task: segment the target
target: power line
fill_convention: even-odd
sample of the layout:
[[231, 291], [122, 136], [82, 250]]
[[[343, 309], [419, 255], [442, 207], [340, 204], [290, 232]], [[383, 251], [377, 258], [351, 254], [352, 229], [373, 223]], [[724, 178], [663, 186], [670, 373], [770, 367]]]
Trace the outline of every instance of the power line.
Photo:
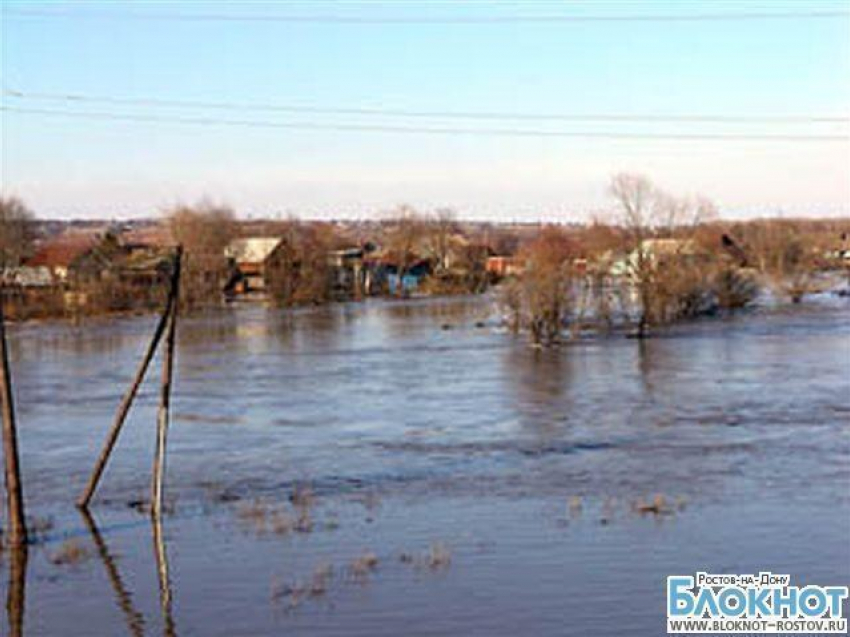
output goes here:
[[373, 16], [330, 14], [267, 14], [156, 12], [135, 12], [127, 13], [92, 11], [22, 10], [12, 9], [5, 12], [6, 17], [31, 18], [134, 20], [196, 22], [264, 22], [316, 24], [386, 24], [458, 25], [473, 24], [548, 24], [642, 22], [711, 22], [820, 19], [850, 18], [850, 12], [831, 10], [790, 11], [784, 12], [739, 12], [675, 14], [584, 14], [568, 15], [560, 14], [538, 15], [520, 14], [516, 15], [418, 16], [412, 17], [394, 16]]
[[195, 117], [162, 116], [124, 113], [25, 108], [2, 106], [0, 110], [13, 113], [118, 121], [207, 126], [226, 126], [313, 131], [365, 132], [414, 134], [460, 135], [497, 137], [556, 138], [627, 140], [722, 141], [810, 142], [850, 142], [850, 137], [843, 135], [820, 134], [814, 135], [697, 133], [691, 134], [643, 133], [632, 133], [605, 131], [565, 131], [534, 129], [493, 128], [420, 127], [377, 124], [330, 124], [311, 122], [290, 122], [263, 120], [226, 119]]
[[791, 124], [800, 123], [850, 123], [850, 116], [790, 115], [706, 115], [684, 114], [627, 114], [609, 113], [599, 114], [577, 113], [520, 113], [489, 111], [439, 111], [360, 107], [332, 108], [249, 102], [202, 101], [141, 97], [136, 98], [68, 93], [31, 93], [4, 88], [2, 94], [16, 99], [55, 102], [105, 104], [128, 106], [142, 106], [273, 112], [342, 115], [448, 119], [593, 122], [636, 122], [659, 123], [665, 122], [738, 124], [743, 123]]

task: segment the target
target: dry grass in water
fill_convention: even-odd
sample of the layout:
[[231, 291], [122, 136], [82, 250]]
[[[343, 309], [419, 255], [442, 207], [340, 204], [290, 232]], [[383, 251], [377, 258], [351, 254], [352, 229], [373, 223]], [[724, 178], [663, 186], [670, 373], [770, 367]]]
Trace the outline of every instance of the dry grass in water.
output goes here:
[[298, 515], [294, 527], [294, 531], [301, 533], [309, 533], [313, 531], [314, 527], [310, 510], [308, 509], [302, 509], [298, 511]]
[[314, 505], [315, 498], [311, 488], [309, 486], [296, 484], [293, 488], [292, 494], [290, 496], [290, 501], [296, 508], [303, 509], [308, 509]]
[[614, 517], [617, 501], [614, 497], [609, 497], [604, 500], [601, 515], [599, 521], [600, 525], [608, 525]]
[[436, 543], [431, 545], [428, 553], [427, 564], [431, 570], [441, 570], [449, 567], [451, 563], [451, 552], [441, 543]]
[[259, 534], [265, 533], [266, 529], [267, 519], [269, 514], [268, 505], [260, 500], [255, 500], [251, 502], [240, 504], [237, 509], [237, 516], [239, 520]]
[[241, 504], [237, 509], [236, 513], [239, 520], [247, 527], [259, 535], [270, 533], [277, 535], [286, 535], [292, 532], [309, 533], [315, 529], [310, 509], [301, 501], [300, 505], [295, 507], [295, 512], [289, 512], [285, 506], [272, 504], [257, 499], [248, 503]]
[[312, 597], [324, 595], [327, 591], [328, 587], [333, 575], [333, 567], [329, 564], [321, 565], [314, 571], [310, 584], [309, 592]]
[[267, 518], [268, 524], [272, 533], [278, 535], [285, 535], [292, 531], [294, 527], [294, 522], [286, 512], [278, 510], [271, 513]]
[[[610, 524], [624, 511], [638, 514], [642, 516], [650, 515], [659, 517], [664, 516], [671, 516], [686, 509], [687, 501], [685, 496], [671, 497], [656, 493], [651, 499], [640, 497], [635, 500], [631, 498], [619, 499], [612, 496], [608, 496], [601, 500], [598, 506], [598, 518], [594, 518], [600, 525], [605, 526]], [[570, 519], [575, 519], [581, 516], [585, 509], [596, 510], [595, 504], [580, 496], [573, 496], [567, 499], [567, 514], [565, 519], [559, 519], [559, 524], [566, 525]]]
[[85, 547], [75, 540], [66, 540], [59, 548], [56, 553], [51, 555], [50, 560], [54, 565], [74, 565], [82, 563], [91, 557], [91, 552]]
[[327, 593], [333, 578], [334, 570], [332, 564], [322, 564], [315, 569], [309, 580], [302, 582], [297, 581], [290, 583], [273, 582], [272, 586], [271, 597], [273, 601], [279, 601], [286, 600], [289, 609], [295, 609], [304, 599], [322, 597]]
[[427, 569], [435, 571], [447, 568], [451, 565], [452, 558], [450, 550], [441, 542], [432, 543], [428, 550], [418, 555], [412, 552], [404, 551], [400, 553], [398, 558], [401, 563], [411, 565], [418, 569]]
[[372, 552], [367, 551], [362, 555], [352, 561], [349, 568], [352, 575], [359, 579], [365, 578], [372, 572], [377, 569], [379, 561], [378, 557]]
[[634, 507], [635, 511], [641, 514], [664, 515], [673, 514], [672, 510], [668, 505], [666, 498], [661, 494], [656, 494], [651, 502], [647, 503], [643, 498], [639, 498]]
[[54, 528], [55, 523], [52, 517], [37, 517], [37, 516], [30, 519], [27, 524], [27, 527], [31, 535], [37, 539], [42, 538]]

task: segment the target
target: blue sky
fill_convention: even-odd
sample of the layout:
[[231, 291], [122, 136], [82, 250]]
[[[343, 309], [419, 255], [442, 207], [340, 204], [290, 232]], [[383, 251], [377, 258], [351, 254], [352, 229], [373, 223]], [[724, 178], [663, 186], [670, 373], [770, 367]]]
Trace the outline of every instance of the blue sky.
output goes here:
[[[33, 95], [44, 93], [331, 108], [368, 108], [424, 111], [651, 115], [850, 116], [850, 18], [706, 21], [462, 22], [468, 18], [524, 16], [650, 16], [850, 11], [850, 2], [501, 2], [289, 3], [161, 2], [41, 3], [3, 0], [2, 83], [5, 89]], [[558, 130], [577, 132], [838, 135], [845, 141], [602, 139], [425, 134], [204, 125], [3, 112], [3, 193], [20, 195], [40, 216], [118, 217], [149, 216], [176, 202], [207, 197], [232, 204], [242, 216], [296, 213], [307, 217], [372, 216], [403, 202], [425, 208], [447, 205], [472, 218], [581, 220], [607, 207], [607, 180], [618, 171], [643, 172], [677, 194], [700, 192], [714, 199], [726, 216], [850, 214], [850, 124], [685, 123], [490, 121], [272, 112], [56, 102], [15, 98], [4, 94], [7, 108], [101, 113], [173, 119], [179, 117], [315, 124], [367, 124], [429, 127]], [[282, 22], [270, 18], [293, 15], [396, 19], [401, 22], [357, 23]], [[416, 23], [428, 17], [457, 19], [460, 23]]]

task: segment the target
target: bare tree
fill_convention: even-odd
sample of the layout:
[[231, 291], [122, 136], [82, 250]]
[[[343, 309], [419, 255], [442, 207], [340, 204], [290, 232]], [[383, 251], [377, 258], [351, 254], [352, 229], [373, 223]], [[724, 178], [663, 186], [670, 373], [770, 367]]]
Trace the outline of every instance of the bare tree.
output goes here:
[[509, 283], [503, 297], [503, 303], [509, 311], [512, 328], [524, 327], [528, 329], [532, 341], [535, 345], [548, 346], [556, 344], [560, 341], [562, 329], [569, 319], [575, 300], [575, 274], [573, 262], [577, 252], [576, 245], [562, 228], [555, 226], [544, 226], [535, 237], [520, 250], [520, 257], [524, 264], [524, 271], [517, 280]]
[[806, 232], [794, 222], [773, 219], [761, 220], [748, 224], [742, 230], [757, 267], [776, 291], [789, 297], [795, 304], [815, 287], [815, 272], [817, 268], [818, 249], [812, 232]]
[[427, 220], [428, 250], [433, 258], [438, 271], [448, 271], [452, 237], [459, 231], [455, 212], [448, 208], [442, 208], [435, 211], [434, 215]]
[[694, 278], [699, 278], [699, 269], [695, 267], [692, 240], [698, 225], [716, 217], [716, 210], [710, 200], [700, 197], [694, 199], [676, 198], [659, 189], [645, 176], [623, 173], [612, 177], [610, 191], [618, 206], [614, 220], [623, 232], [631, 280], [637, 294], [638, 310], [637, 336], [641, 338], [647, 336], [651, 324], [664, 321], [689, 310], [687, 306], [695, 302], [689, 297], [700, 294]]
[[292, 217], [283, 225], [282, 244], [272, 255], [268, 273], [270, 292], [280, 302], [287, 305], [314, 303], [321, 303], [329, 300], [331, 291], [330, 283], [331, 269], [327, 254], [337, 246], [337, 237], [332, 226], [324, 223], [306, 224]]
[[227, 261], [224, 253], [227, 245], [235, 237], [235, 224], [233, 211], [227, 207], [214, 204], [208, 201], [202, 201], [193, 206], [181, 205], [166, 213], [166, 221], [174, 242], [183, 246], [181, 302], [191, 307], [220, 300], [227, 275]]
[[423, 216], [411, 206], [401, 204], [392, 214], [385, 236], [385, 244], [389, 255], [396, 267], [396, 272], [398, 283], [396, 292], [398, 296], [404, 296], [405, 290], [402, 280], [419, 257], [419, 248], [426, 226]]
[[18, 197], [0, 197], [0, 271], [20, 265], [23, 259], [28, 253], [31, 247], [33, 236], [33, 228], [34, 216]]

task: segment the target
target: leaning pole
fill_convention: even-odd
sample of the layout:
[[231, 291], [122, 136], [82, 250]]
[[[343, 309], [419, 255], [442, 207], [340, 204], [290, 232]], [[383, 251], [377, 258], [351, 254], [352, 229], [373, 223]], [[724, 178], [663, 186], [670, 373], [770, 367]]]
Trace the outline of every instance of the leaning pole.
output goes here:
[[9, 519], [8, 532], [8, 544], [13, 547], [19, 547], [26, 544], [27, 536], [17, 439], [17, 435], [10, 369], [5, 329], [5, 319], [3, 308], [5, 297], [4, 290], [0, 289], [0, 403], [2, 403], [2, 421], [5, 468], [5, 481], [7, 496], [7, 507]]

